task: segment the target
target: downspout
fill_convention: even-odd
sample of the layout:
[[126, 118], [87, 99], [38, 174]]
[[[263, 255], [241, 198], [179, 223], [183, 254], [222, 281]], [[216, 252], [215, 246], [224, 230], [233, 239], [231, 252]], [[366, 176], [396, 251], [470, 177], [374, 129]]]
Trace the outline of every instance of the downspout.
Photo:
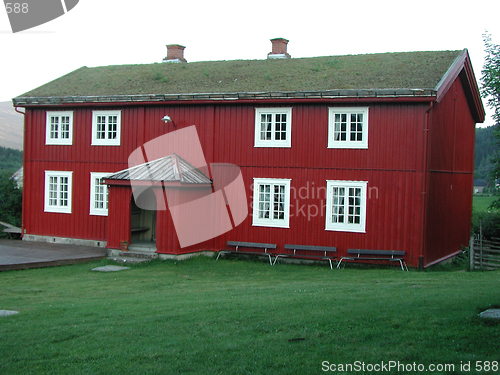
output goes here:
[[[25, 202], [25, 191], [26, 191], [24, 182], [25, 178], [25, 173], [26, 171], [24, 167], [25, 165], [25, 159], [26, 151], [25, 153], [26, 147], [25, 148], [26, 138], [26, 134], [25, 134], [23, 134], [23, 177], [22, 182], [23, 186], [22, 193], [22, 202]], [[23, 238], [25, 231], [24, 219], [25, 217], [25, 204], [22, 204], [22, 215], [21, 234], [21, 238]], [[16, 112], [21, 114], [25, 117], [26, 113], [26, 112], [19, 111], [17, 106], [14, 107], [14, 108]], [[25, 122], [26, 118], [24, 117], [23, 124], [24, 128], [24, 133], [26, 133], [26, 124]]]
[[427, 200], [429, 168], [428, 169], [429, 159], [429, 141], [430, 117], [430, 113], [434, 106], [434, 102], [431, 102], [429, 107], [425, 114], [425, 123], [423, 131], [424, 132], [423, 147], [424, 152], [423, 157], [423, 166], [422, 164], [423, 172], [422, 176], [421, 209], [421, 216], [422, 240], [421, 253], [419, 254], [418, 267], [421, 271], [424, 267], [424, 257], [426, 250], [426, 223], [427, 219], [426, 215], [427, 211]]

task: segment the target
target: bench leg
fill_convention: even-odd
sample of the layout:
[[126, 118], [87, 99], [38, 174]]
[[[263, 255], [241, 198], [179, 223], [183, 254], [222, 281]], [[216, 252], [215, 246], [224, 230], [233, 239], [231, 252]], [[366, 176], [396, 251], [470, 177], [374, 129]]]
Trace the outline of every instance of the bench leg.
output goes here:
[[272, 258], [270, 254], [265, 254], [268, 256], [269, 260], [271, 266], [274, 264], [272, 260]]
[[272, 263], [273, 267], [275, 265], [277, 261], [280, 256], [278, 255], [277, 255], [274, 260], [273, 265]]
[[401, 259], [399, 260], [401, 267], [404, 272], [405, 270], [408, 271], [408, 268], [405, 261]]
[[217, 261], [222, 253], [228, 253], [225, 251], [219, 251], [218, 256], [217, 255], [216, 261]]
[[404, 271], [403, 263], [402, 262], [400, 258], [399, 261], [402, 271], [403, 270]]
[[[335, 268], [339, 269], [341, 268], [341, 264], [343, 260], [344, 261], [344, 258], [340, 258], [342, 259], [337, 263], [337, 267]], [[344, 267], [345, 267], [345, 263], [344, 262]]]
[[332, 260], [329, 258], [328, 259], [330, 264], [330, 268], [333, 270]]

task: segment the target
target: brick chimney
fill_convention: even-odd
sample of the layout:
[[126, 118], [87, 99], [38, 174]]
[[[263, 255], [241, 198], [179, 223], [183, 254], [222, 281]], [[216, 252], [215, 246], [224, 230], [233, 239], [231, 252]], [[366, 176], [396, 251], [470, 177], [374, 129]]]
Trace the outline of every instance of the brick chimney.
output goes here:
[[176, 44], [166, 45], [167, 49], [167, 55], [163, 60], [162, 62], [167, 63], [187, 63], [187, 60], [183, 57], [184, 50], [186, 47]]
[[275, 39], [271, 39], [272, 45], [272, 52], [271, 52], [267, 55], [269, 60], [270, 59], [290, 59], [291, 57], [287, 52], [287, 45], [289, 41], [289, 40], [282, 38], [273, 38]]

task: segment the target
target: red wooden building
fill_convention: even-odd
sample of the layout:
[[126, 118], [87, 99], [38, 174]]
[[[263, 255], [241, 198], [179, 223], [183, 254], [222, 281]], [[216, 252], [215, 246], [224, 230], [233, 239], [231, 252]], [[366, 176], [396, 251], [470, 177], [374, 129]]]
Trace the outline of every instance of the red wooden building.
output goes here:
[[[170, 45], [164, 63], [82, 68], [13, 99], [14, 106], [25, 108], [23, 239], [83, 243], [119, 249], [121, 240], [134, 245], [149, 240], [151, 249], [164, 256], [223, 249], [228, 240], [275, 243], [280, 251], [286, 243], [337, 247], [340, 257], [350, 248], [405, 251], [408, 265], [422, 268], [452, 256], [468, 243], [471, 225], [475, 124], [484, 120], [484, 110], [467, 50], [292, 58], [287, 52], [285, 39], [272, 39], [273, 48], [267, 59], [244, 61], [185, 62], [182, 46]], [[230, 163], [240, 169], [249, 211], [239, 225], [233, 214], [232, 229], [205, 241], [184, 246], [180, 243], [170, 209], [161, 209], [169, 192], [175, 191], [179, 203], [216, 193], [210, 182], [210, 164]], [[164, 155], [170, 175], [150, 178], [149, 202], [153, 202], [152, 210], [145, 210], [132, 194], [129, 156], [152, 140], [194, 126], [207, 164], [206, 169], [185, 153], [171, 152]], [[193, 234], [207, 223], [218, 223], [217, 218], [202, 215], [204, 220], [193, 220]], [[151, 165], [144, 163], [136, 173], [148, 171]], [[176, 191], [175, 186], [191, 187]]]

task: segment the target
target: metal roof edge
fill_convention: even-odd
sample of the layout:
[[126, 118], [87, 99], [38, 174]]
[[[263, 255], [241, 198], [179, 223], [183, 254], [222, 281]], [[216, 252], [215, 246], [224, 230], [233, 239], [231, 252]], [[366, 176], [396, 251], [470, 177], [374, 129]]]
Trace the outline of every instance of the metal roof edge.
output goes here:
[[197, 100], [216, 101], [229, 101], [251, 99], [251, 100], [270, 99], [315, 99], [358, 98], [417, 97], [436, 96], [438, 90], [426, 88], [396, 88], [392, 89], [340, 89], [317, 91], [272, 91], [254, 92], [214, 93], [191, 93], [169, 94], [139, 94], [129, 95], [75, 96], [33, 97], [17, 97], [12, 100], [14, 106], [58, 105], [61, 104], [75, 104], [77, 105], [91, 103], [129, 103], [152, 102], [177, 101], [193, 101]]

